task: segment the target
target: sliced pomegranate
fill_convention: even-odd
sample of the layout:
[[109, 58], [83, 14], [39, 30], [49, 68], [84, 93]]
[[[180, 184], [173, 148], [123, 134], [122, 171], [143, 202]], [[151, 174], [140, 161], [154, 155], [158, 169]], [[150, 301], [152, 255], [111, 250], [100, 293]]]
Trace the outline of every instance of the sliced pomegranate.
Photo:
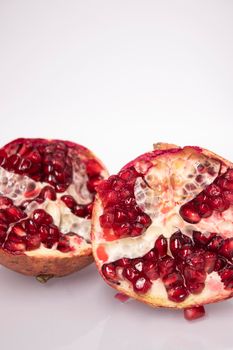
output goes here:
[[48, 277], [66, 275], [82, 268], [92, 262], [92, 256], [90, 240], [90, 221], [92, 213], [92, 206], [95, 195], [95, 184], [107, 176], [107, 172], [101, 162], [94, 156], [92, 152], [80, 145], [67, 141], [39, 139], [17, 139], [3, 147], [0, 151], [0, 263], [11, 269], [24, 274], [37, 276], [40, 281], [47, 281]]
[[204, 314], [203, 305], [228, 298], [233, 295], [233, 202], [232, 198], [233, 184], [233, 164], [209, 151], [196, 147], [186, 147], [182, 148], [172, 145], [160, 144], [154, 151], [144, 154], [128, 164], [118, 173], [101, 182], [97, 187], [97, 197], [94, 207], [92, 238], [94, 256], [98, 267], [104, 279], [120, 292], [154, 306], [185, 309], [185, 318], [194, 319]]

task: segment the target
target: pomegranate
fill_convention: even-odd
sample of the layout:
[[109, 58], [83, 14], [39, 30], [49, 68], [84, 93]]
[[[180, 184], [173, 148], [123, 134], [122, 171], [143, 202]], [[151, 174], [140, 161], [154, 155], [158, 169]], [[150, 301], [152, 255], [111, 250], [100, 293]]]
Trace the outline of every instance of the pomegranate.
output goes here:
[[39, 139], [26, 139], [20, 138], [9, 143], [0, 150], [0, 263], [13, 270], [28, 275], [37, 276], [39, 281], [44, 282], [52, 276], [61, 276], [69, 274], [84, 267], [93, 261], [90, 239], [90, 230], [93, 201], [95, 194], [95, 187], [100, 180], [107, 176], [107, 172], [101, 162], [94, 156], [92, 152], [80, 145], [67, 141]]
[[142, 155], [122, 168], [120, 172], [99, 183], [94, 207], [92, 227], [92, 240], [93, 254], [100, 273], [106, 282], [120, 292], [152, 306], [185, 309], [185, 319], [197, 319], [205, 314], [203, 305], [229, 298], [233, 295], [233, 164], [219, 156], [199, 147], [181, 147], [165, 144], [157, 144], [154, 151]]

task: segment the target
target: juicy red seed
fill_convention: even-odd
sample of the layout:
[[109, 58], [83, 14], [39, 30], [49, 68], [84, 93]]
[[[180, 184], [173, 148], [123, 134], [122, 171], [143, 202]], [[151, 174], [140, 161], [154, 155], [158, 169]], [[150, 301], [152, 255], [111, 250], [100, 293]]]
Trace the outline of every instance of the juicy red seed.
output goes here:
[[30, 169], [32, 165], [32, 162], [28, 159], [22, 159], [19, 165], [18, 166], [18, 171], [20, 174], [27, 173]]
[[229, 238], [225, 240], [221, 246], [219, 250], [219, 254], [223, 255], [225, 257], [230, 260], [233, 258], [233, 238]]
[[89, 159], [86, 165], [86, 170], [88, 175], [91, 176], [99, 175], [101, 173], [102, 169], [101, 165], [95, 160], [94, 159], [90, 159], [90, 161]]
[[203, 192], [199, 193], [201, 194], [198, 194], [194, 200], [195, 204], [199, 204], [204, 203], [208, 201], [208, 199], [207, 195]]
[[188, 246], [192, 246], [192, 242], [191, 238], [183, 234], [179, 231], [173, 234], [170, 239], [170, 249], [174, 257], [175, 256], [176, 256], [181, 248], [184, 246], [182, 245]]
[[204, 282], [206, 278], [206, 274], [205, 271], [202, 271], [196, 270], [188, 266], [185, 266], [184, 271], [184, 275], [185, 279], [188, 284], [197, 283], [202, 283]]
[[137, 278], [138, 278], [140, 273], [139, 273], [138, 269], [137, 271], [134, 267], [127, 267], [125, 268], [124, 268], [123, 272], [123, 276], [131, 282], [132, 282]]
[[180, 214], [183, 219], [188, 222], [193, 224], [198, 223], [201, 219], [201, 218], [194, 206], [195, 205], [191, 202], [190, 202], [187, 204], [183, 205], [180, 209]]
[[216, 197], [220, 195], [221, 194], [221, 190], [220, 187], [215, 184], [213, 184], [209, 185], [205, 190], [205, 192], [208, 196], [212, 197]]
[[73, 209], [77, 203], [76, 202], [72, 196], [68, 195], [65, 195], [61, 197], [61, 200], [65, 203], [68, 208]]
[[187, 287], [190, 292], [190, 293], [194, 294], [198, 294], [202, 292], [205, 286], [205, 284], [203, 283], [190, 283], [192, 284], [187, 284]]
[[133, 283], [133, 287], [135, 292], [140, 293], [147, 293], [149, 289], [150, 289], [152, 284], [149, 279], [145, 276], [140, 276], [140, 277], [136, 279]]
[[220, 276], [222, 281], [224, 284], [233, 279], [233, 266], [231, 265], [227, 265], [224, 269], [218, 272]]
[[120, 210], [117, 210], [114, 215], [114, 221], [118, 223], [125, 223], [127, 220], [127, 214], [124, 212]]
[[115, 235], [120, 238], [120, 237], [127, 236], [131, 233], [131, 227], [129, 223], [125, 223], [121, 224], [113, 224], [113, 226], [112, 226], [114, 230]]
[[0, 150], [0, 165], [3, 165], [5, 162], [7, 156], [5, 151], [4, 150]]
[[153, 260], [157, 259], [158, 255], [156, 251], [153, 249], [151, 250], [146, 254], [144, 255], [144, 259], [147, 260]]
[[132, 264], [135, 269], [140, 272], [143, 270], [143, 266], [144, 264], [143, 259], [137, 258], [132, 260]]
[[231, 204], [233, 204], [233, 190], [229, 191], [224, 191], [223, 194], [223, 198], [228, 202]]
[[227, 260], [224, 258], [220, 256], [219, 257], [218, 256], [215, 264], [214, 271], [219, 271], [223, 269], [227, 264]]
[[83, 205], [84, 206], [78, 205], [77, 205], [73, 208], [72, 213], [73, 211], [74, 215], [85, 218], [87, 215], [88, 217], [89, 212], [88, 214], [87, 206]]
[[173, 272], [163, 278], [163, 281], [166, 288], [171, 288], [172, 285], [177, 284], [175, 285], [179, 284], [183, 284], [183, 278], [181, 274], [179, 273], [181, 272], [176, 271], [174, 272]]
[[224, 200], [224, 198], [219, 196], [217, 197], [216, 197], [209, 199], [209, 204], [212, 209], [217, 211], [222, 212], [229, 208], [230, 204], [227, 200]]
[[43, 224], [42, 224], [39, 229], [39, 233], [41, 238], [42, 243], [46, 243], [47, 239], [49, 235], [49, 227], [47, 225]]
[[202, 218], [206, 218], [211, 216], [213, 211], [212, 210], [209, 206], [209, 205], [205, 203], [201, 203], [196, 205], [196, 208], [199, 214]]
[[9, 198], [4, 196], [0, 196], [0, 208], [3, 208], [4, 209], [9, 206], [13, 205], [13, 201]]
[[225, 190], [233, 190], [233, 182], [231, 181], [226, 180], [228, 179], [223, 179], [221, 183], [221, 187]]
[[69, 239], [65, 236], [64, 235], [60, 237], [57, 247], [57, 251], [58, 250], [65, 253], [70, 251], [71, 249]]
[[27, 216], [20, 208], [13, 206], [6, 208], [5, 211], [9, 222], [15, 222], [26, 217]]
[[44, 199], [56, 200], [56, 194], [55, 190], [51, 187], [49, 186], [45, 186], [41, 191], [39, 195], [39, 197], [40, 197]]
[[26, 247], [27, 250], [31, 250], [38, 249], [40, 246], [41, 242], [40, 235], [27, 235], [25, 239]]
[[122, 267], [130, 266], [131, 264], [131, 259], [127, 258], [122, 258], [118, 260], [115, 262], [116, 267], [117, 266]]
[[154, 262], [146, 261], [143, 265], [143, 273], [151, 280], [155, 280], [160, 277], [159, 276], [158, 266], [156, 262]]
[[188, 292], [186, 288], [182, 285], [177, 285], [173, 287], [168, 289], [167, 291], [169, 300], [173, 301], [178, 303], [184, 301], [188, 295]]
[[0, 209], [0, 218], [1, 222], [7, 223], [8, 221], [7, 215], [5, 210], [4, 209]]
[[217, 255], [213, 252], [209, 252], [208, 250], [205, 254], [205, 265], [204, 270], [208, 273], [210, 273], [214, 271], [216, 264], [217, 259]]
[[198, 270], [203, 270], [205, 266], [205, 260], [203, 256], [198, 253], [192, 253], [186, 258], [185, 263], [191, 267]]
[[28, 219], [24, 221], [25, 229], [27, 233], [32, 234], [36, 234], [38, 232], [38, 228], [37, 226], [32, 219]]
[[204, 246], [208, 244], [215, 235], [216, 237], [216, 234], [214, 233], [210, 233], [208, 236], [198, 231], [193, 231], [193, 239], [195, 244], [199, 246]]
[[144, 226], [141, 224], [136, 222], [136, 223], [131, 225], [131, 236], [137, 236], [141, 234], [144, 230]]
[[11, 231], [8, 236], [8, 241], [11, 241], [17, 243], [24, 243], [24, 237], [18, 235], [13, 231]]
[[21, 160], [19, 156], [15, 154], [14, 154], [9, 157], [7, 159], [6, 167], [10, 170], [18, 169], [17, 168], [18, 164], [19, 166], [20, 160]]
[[223, 243], [225, 241], [219, 236], [214, 236], [208, 244], [207, 247], [207, 249], [214, 252], [218, 252], [218, 251]]
[[183, 245], [185, 246], [181, 246], [183, 247], [179, 249], [178, 253], [178, 257], [182, 259], [183, 260], [187, 258], [187, 256], [188, 258], [191, 253], [192, 255], [192, 247], [189, 246], [191, 245]]
[[7, 240], [4, 245], [4, 249], [10, 252], [15, 253], [19, 253], [24, 252], [26, 248], [25, 243], [18, 243], [8, 240]]
[[112, 264], [104, 264], [102, 267], [102, 272], [105, 277], [110, 280], [114, 280], [116, 277], [116, 269], [114, 265]]
[[132, 167], [131, 168], [123, 170], [119, 173], [119, 177], [124, 180], [128, 181], [134, 179], [139, 175], [136, 170]]
[[59, 184], [59, 183], [55, 185], [55, 187], [56, 191], [60, 193], [64, 192], [67, 188], [69, 184], [70, 183], [64, 184]]
[[159, 273], [161, 278], [162, 278], [167, 275], [174, 271], [176, 269], [176, 265], [175, 260], [171, 257], [167, 255], [158, 261]]
[[52, 216], [47, 213], [42, 209], [36, 209], [33, 213], [32, 218], [33, 216], [33, 220], [36, 224], [40, 224], [38, 225], [44, 224], [48, 225], [52, 223], [53, 221], [53, 220]]
[[102, 179], [102, 177], [100, 176], [96, 176], [98, 177], [91, 178], [87, 183], [87, 187], [90, 192], [96, 192], [96, 189], [98, 185]]
[[117, 203], [118, 199], [118, 196], [116, 192], [115, 191], [111, 191], [109, 192], [104, 196], [103, 201], [105, 207], [108, 206], [110, 206]]
[[184, 315], [185, 319], [190, 320], [198, 319], [199, 318], [204, 316], [205, 314], [205, 310], [203, 306], [196, 306], [198, 307], [188, 308], [184, 310]]
[[142, 214], [144, 215], [138, 215], [137, 219], [136, 219], [138, 223], [139, 223], [148, 227], [151, 223], [152, 222], [150, 218], [147, 214]]
[[167, 239], [162, 235], [160, 235], [156, 241], [155, 244], [155, 248], [158, 253], [159, 257], [162, 257], [166, 255], [167, 253]]

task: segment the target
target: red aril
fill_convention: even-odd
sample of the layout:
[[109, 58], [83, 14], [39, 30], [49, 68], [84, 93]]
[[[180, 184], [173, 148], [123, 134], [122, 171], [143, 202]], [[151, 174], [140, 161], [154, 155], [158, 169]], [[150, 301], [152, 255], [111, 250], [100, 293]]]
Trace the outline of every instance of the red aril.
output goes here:
[[[117, 174], [99, 183], [94, 209], [92, 232], [92, 243], [94, 256], [98, 268], [106, 282], [124, 294], [154, 306], [184, 309], [186, 319], [195, 319], [204, 315], [204, 305], [229, 298], [233, 295], [233, 164], [214, 153], [198, 147], [187, 147], [181, 148], [173, 145], [159, 144], [154, 151], [144, 154], [128, 164]], [[114, 280], [108, 276], [107, 268], [114, 268]]]
[[96, 158], [92, 152], [80, 145], [67, 141], [39, 139], [17, 139], [3, 147], [0, 151], [0, 263], [8, 268], [27, 275], [39, 276], [38, 280], [45, 281], [52, 276], [61, 276], [69, 274], [82, 268], [92, 262], [92, 253], [90, 241], [90, 230], [93, 200], [95, 196], [95, 186], [90, 187], [90, 182], [96, 184], [107, 176], [107, 172], [102, 163]]

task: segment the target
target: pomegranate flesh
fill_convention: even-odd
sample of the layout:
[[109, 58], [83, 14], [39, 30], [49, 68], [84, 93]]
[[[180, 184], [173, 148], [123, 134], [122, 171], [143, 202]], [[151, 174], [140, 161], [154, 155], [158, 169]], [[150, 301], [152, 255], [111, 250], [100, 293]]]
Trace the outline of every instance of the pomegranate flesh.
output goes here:
[[159, 144], [154, 151], [144, 154], [128, 164], [118, 173], [101, 182], [97, 187], [97, 195], [94, 207], [92, 233], [93, 253], [99, 270], [105, 281], [120, 292], [153, 306], [185, 309], [186, 318], [193, 319], [204, 315], [203, 305], [232, 297], [233, 293], [233, 164], [211, 152], [198, 147], [187, 147], [181, 148], [173, 145]]
[[92, 152], [80, 145], [67, 141], [39, 139], [25, 139], [21, 138], [13, 141], [0, 149], [0, 263], [11, 269], [24, 274], [38, 276], [38, 280], [45, 281], [48, 277], [66, 275], [80, 269], [93, 261], [90, 240], [90, 227], [95, 189], [96, 184], [108, 175], [101, 162], [96, 158]]

